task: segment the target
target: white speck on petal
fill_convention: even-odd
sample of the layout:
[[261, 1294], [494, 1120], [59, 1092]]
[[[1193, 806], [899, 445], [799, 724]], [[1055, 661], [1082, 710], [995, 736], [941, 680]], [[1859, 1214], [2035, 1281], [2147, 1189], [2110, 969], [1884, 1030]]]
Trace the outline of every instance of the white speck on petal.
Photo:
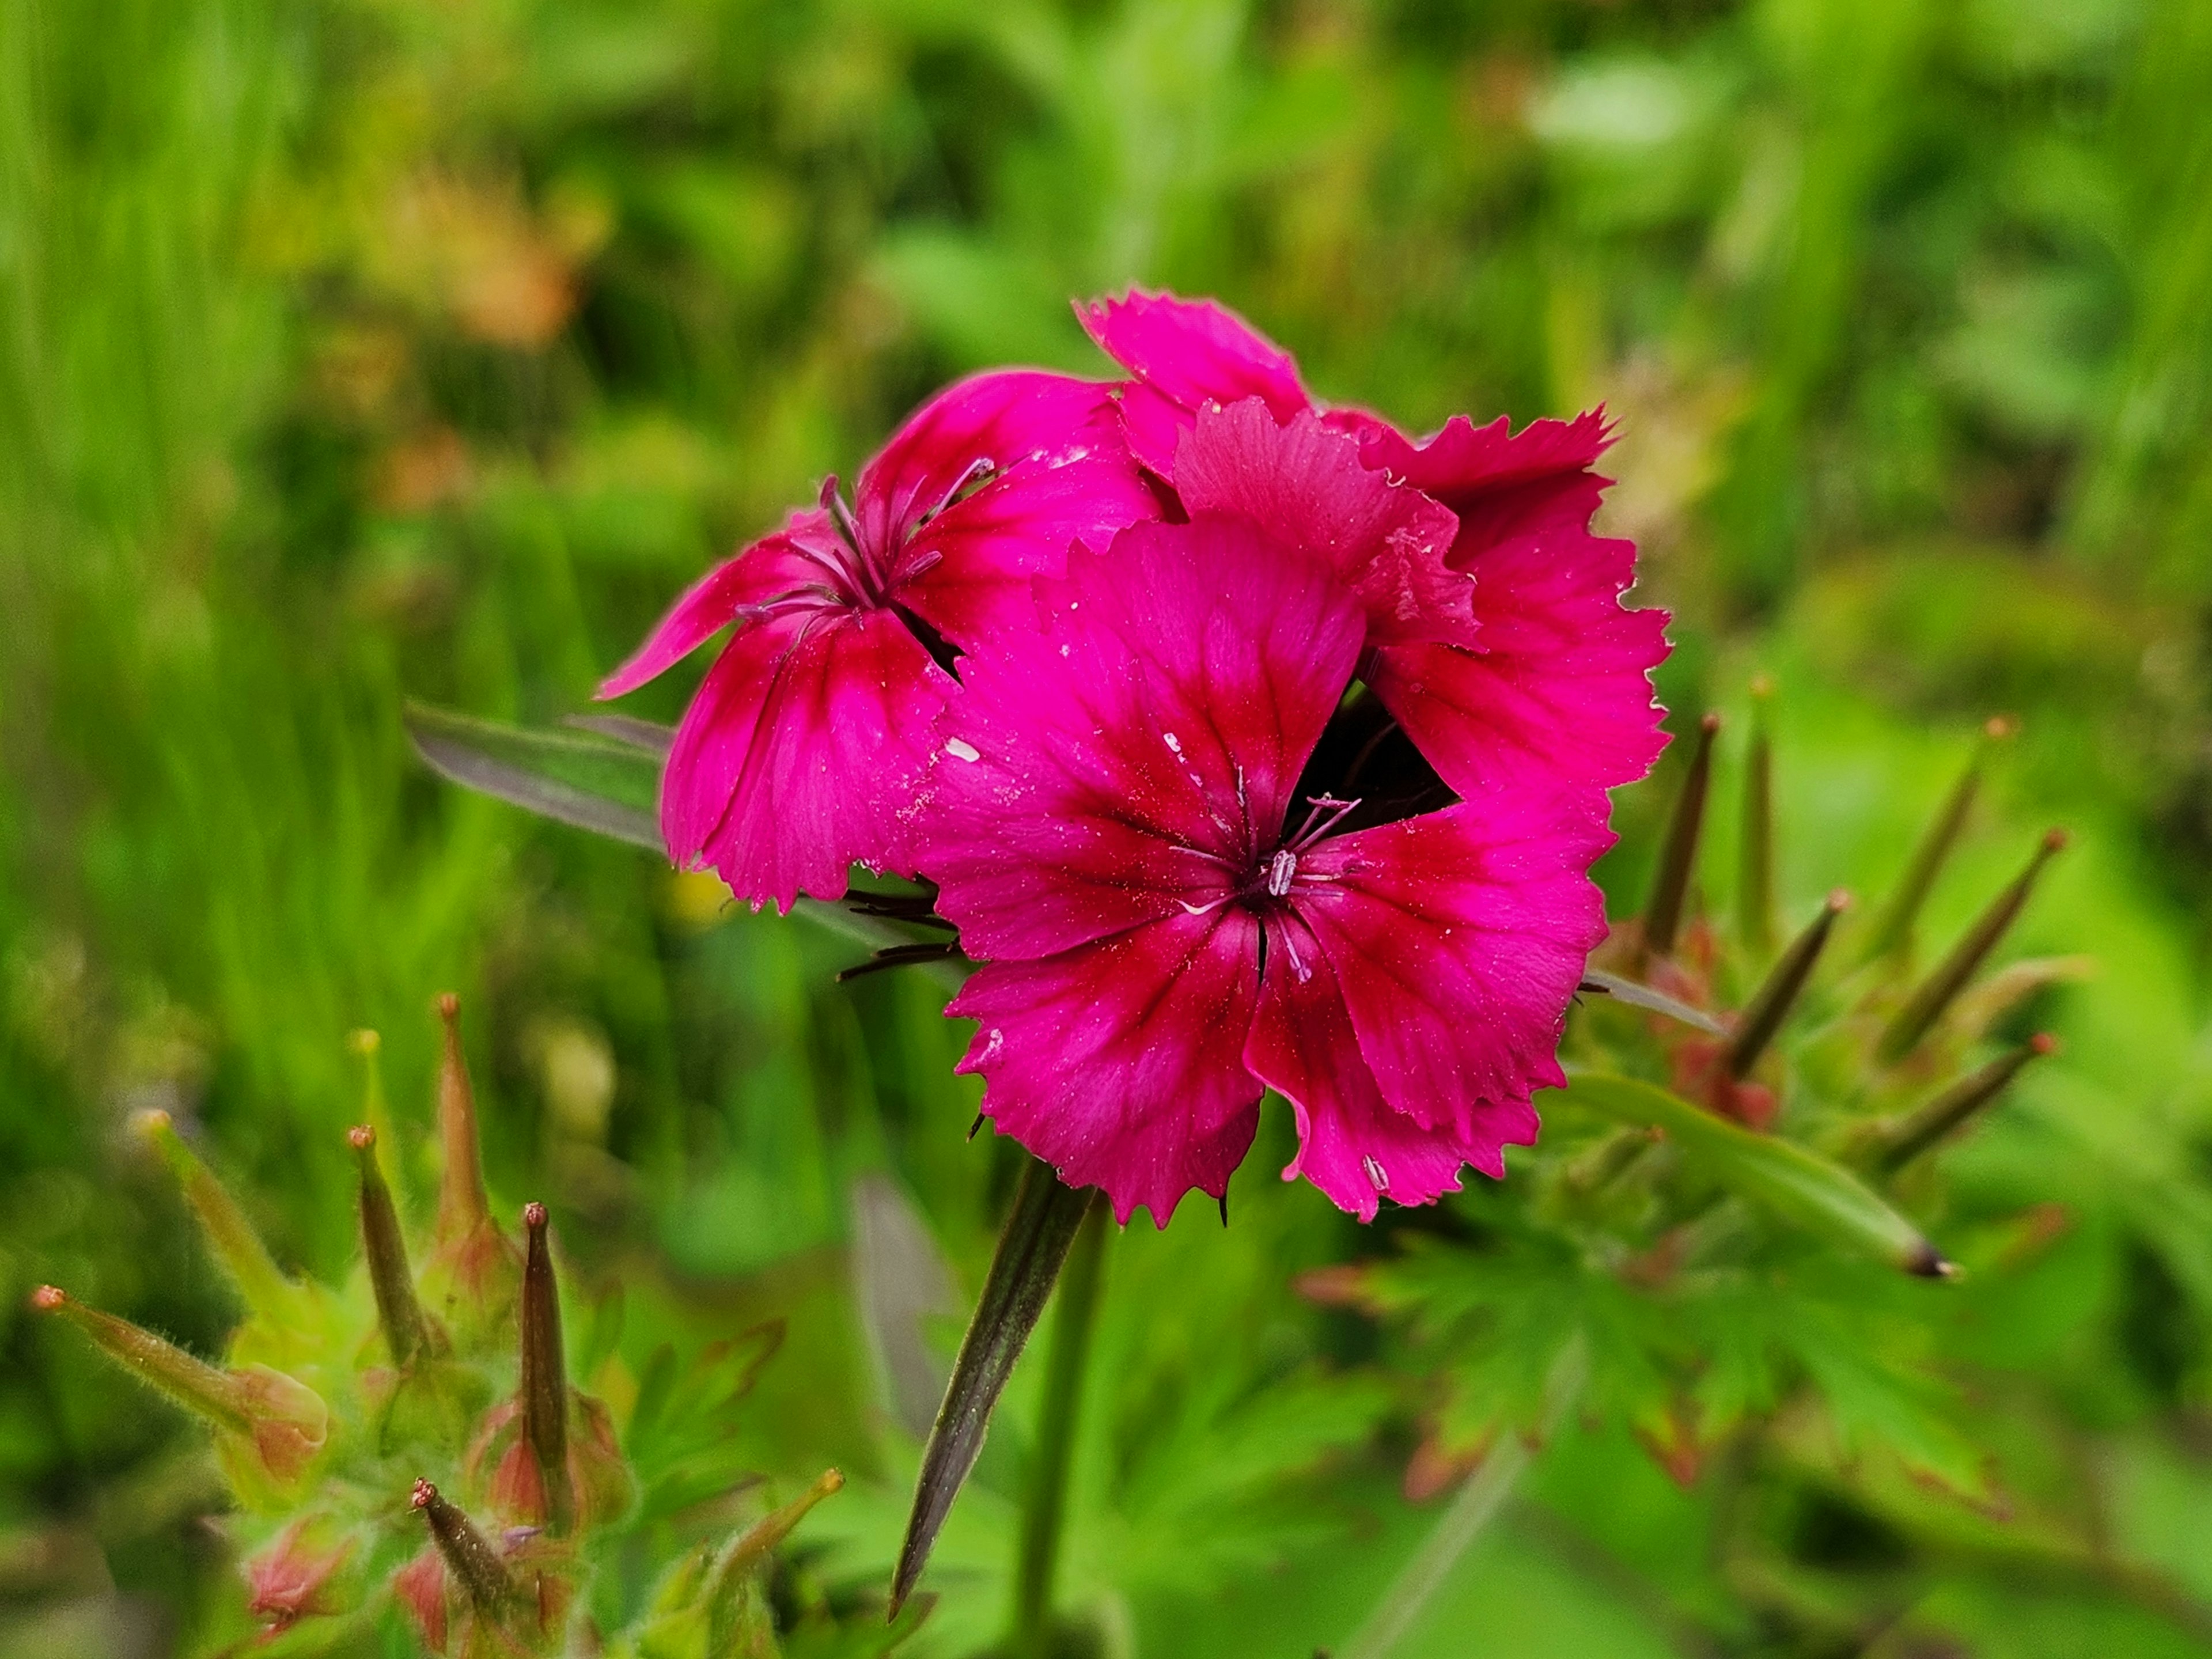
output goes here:
[[994, 1058], [1004, 1048], [1003, 1030], [994, 1027], [988, 1033], [985, 1046], [976, 1058], [977, 1064], [986, 1063]]
[[963, 761], [973, 763], [980, 759], [980, 751], [963, 739], [955, 737], [945, 743], [945, 747], [946, 752]]
[[1071, 648], [1069, 645], [1063, 643], [1059, 647], [1059, 654], [1064, 658], [1070, 657]]
[[1179, 756], [1183, 752], [1177, 735], [1170, 732], [1164, 734], [1164, 743], [1170, 751]]
[[1388, 1176], [1381, 1164], [1371, 1155], [1364, 1155], [1362, 1160], [1363, 1169], [1378, 1194], [1387, 1192], [1389, 1184]]

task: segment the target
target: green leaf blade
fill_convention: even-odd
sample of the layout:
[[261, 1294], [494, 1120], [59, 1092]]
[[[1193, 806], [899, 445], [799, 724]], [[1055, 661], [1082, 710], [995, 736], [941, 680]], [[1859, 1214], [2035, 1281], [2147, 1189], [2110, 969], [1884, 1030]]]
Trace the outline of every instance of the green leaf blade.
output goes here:
[[1950, 1278], [1957, 1271], [1911, 1224], [1843, 1167], [1788, 1140], [1750, 1132], [1650, 1083], [1617, 1075], [1584, 1074], [1570, 1079], [1566, 1098], [1626, 1126], [1659, 1128], [1684, 1157], [1725, 1187], [1804, 1230], [1852, 1253], [1869, 1255], [1918, 1277]]

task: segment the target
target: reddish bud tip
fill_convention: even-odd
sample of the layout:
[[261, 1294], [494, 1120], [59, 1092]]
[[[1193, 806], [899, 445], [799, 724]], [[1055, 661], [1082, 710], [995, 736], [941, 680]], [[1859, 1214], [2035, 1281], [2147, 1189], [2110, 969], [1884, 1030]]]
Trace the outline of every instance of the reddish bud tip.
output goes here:
[[459, 1000], [457, 994], [453, 992], [446, 992], [439, 994], [434, 1004], [437, 1013], [441, 1019], [449, 1024], [457, 1021], [459, 1011]]
[[1700, 724], [1700, 730], [1708, 735], [1716, 733], [1721, 729], [1723, 723], [1723, 716], [1717, 712], [1709, 712], [1701, 718]]
[[2028, 1047], [2038, 1056], [2047, 1057], [2058, 1052], [2061, 1046], [2058, 1039], [2052, 1034], [2045, 1032], [2036, 1034], [2029, 1039]]
[[66, 1305], [68, 1299], [65, 1293], [58, 1287], [51, 1285], [42, 1285], [34, 1289], [29, 1298], [30, 1306], [41, 1312], [58, 1312]]
[[1983, 729], [1984, 736], [1991, 741], [2007, 740], [2019, 731], [2019, 721], [2008, 716], [1996, 715], [1985, 721]]
[[1838, 888], [1831, 890], [1825, 902], [1826, 910], [1832, 915], [1838, 915], [1849, 909], [1853, 902], [1853, 896], [1848, 890]]
[[376, 1140], [375, 1132], [372, 1126], [364, 1124], [352, 1127], [347, 1132], [347, 1142], [356, 1152], [367, 1152], [374, 1146]]
[[526, 1229], [534, 1232], [544, 1228], [548, 1220], [548, 1213], [542, 1202], [532, 1200], [526, 1205], [522, 1212], [522, 1222]]
[[1749, 683], [1749, 692], [1753, 698], [1765, 699], [1771, 696], [1775, 689], [1775, 683], [1771, 676], [1763, 672], [1753, 675]]
[[429, 1480], [418, 1478], [413, 1485], [410, 1500], [411, 1507], [417, 1510], [425, 1510], [436, 1501], [439, 1495], [437, 1487]]
[[2064, 848], [2069, 842], [2069, 832], [2063, 828], [2054, 828], [2046, 832], [2042, 843], [2046, 851], [2054, 854]]

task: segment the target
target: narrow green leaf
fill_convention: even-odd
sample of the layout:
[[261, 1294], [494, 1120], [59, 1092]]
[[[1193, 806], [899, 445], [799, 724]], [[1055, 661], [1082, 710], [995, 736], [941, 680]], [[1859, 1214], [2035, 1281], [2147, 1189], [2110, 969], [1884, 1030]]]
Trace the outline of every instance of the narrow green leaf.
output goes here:
[[1571, 1078], [1565, 1097], [1624, 1125], [1658, 1128], [1686, 1159], [1731, 1191], [1843, 1249], [1877, 1259], [1918, 1276], [1950, 1278], [1958, 1272], [1913, 1225], [1849, 1171], [1796, 1144], [1743, 1128], [1649, 1082], [1619, 1076], [1585, 1074]]
[[1041, 1316], [1091, 1200], [1091, 1194], [1064, 1186], [1049, 1166], [1032, 1158], [1027, 1164], [925, 1451], [913, 1507], [890, 1591], [890, 1609], [894, 1617], [913, 1589], [953, 1501], [979, 1455], [990, 1414], [1030, 1335]]
[[1602, 970], [1585, 967], [1579, 989], [1608, 995], [1623, 1003], [1662, 1015], [1715, 1036], [1729, 1036], [1729, 1030], [1710, 1014], [1642, 982]]
[[[664, 850], [653, 806], [664, 758], [665, 728], [620, 717], [575, 716], [571, 731], [536, 731], [410, 702], [402, 716], [411, 741], [425, 763], [447, 780], [549, 818], [659, 853]], [[923, 941], [921, 936], [885, 918], [857, 915], [845, 906], [801, 896], [792, 911], [872, 951], [902, 950]], [[963, 983], [970, 965], [957, 957], [915, 964], [915, 969], [951, 991]]]
[[657, 851], [663, 846], [653, 809], [662, 763], [651, 750], [595, 732], [532, 731], [410, 702], [402, 714], [409, 736], [426, 763], [450, 781], [561, 822]]

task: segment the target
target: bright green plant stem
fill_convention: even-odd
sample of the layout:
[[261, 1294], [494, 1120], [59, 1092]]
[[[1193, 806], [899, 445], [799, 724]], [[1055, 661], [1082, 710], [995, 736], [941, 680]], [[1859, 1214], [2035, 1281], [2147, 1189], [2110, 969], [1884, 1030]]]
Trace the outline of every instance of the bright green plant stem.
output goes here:
[[[1413, 1555], [1342, 1652], [1341, 1659], [1387, 1659], [1417, 1621], [1474, 1543], [1504, 1507], [1534, 1456], [1530, 1440], [1510, 1425], [1504, 1427]], [[1555, 1359], [1547, 1382], [1542, 1420], [1535, 1437], [1538, 1445], [1554, 1432], [1582, 1392], [1589, 1370], [1587, 1344], [1579, 1334], [1570, 1340]]]
[[1045, 1395], [1020, 1542], [1010, 1650], [1012, 1659], [1048, 1659], [1053, 1645], [1053, 1592], [1085, 1376], [1100, 1295], [1108, 1232], [1108, 1210], [1103, 1193], [1094, 1193], [1061, 1273], [1045, 1388]]

